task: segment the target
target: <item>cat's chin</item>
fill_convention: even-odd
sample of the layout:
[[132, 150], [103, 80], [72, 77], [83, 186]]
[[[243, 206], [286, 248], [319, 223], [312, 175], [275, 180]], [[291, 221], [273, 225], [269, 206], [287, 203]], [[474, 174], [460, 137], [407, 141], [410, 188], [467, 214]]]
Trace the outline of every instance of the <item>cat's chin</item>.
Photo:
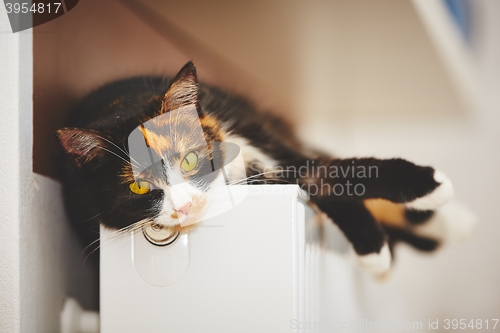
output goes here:
[[170, 231], [175, 232], [186, 233], [196, 228], [199, 223], [199, 219], [195, 217], [188, 217], [184, 216], [179, 219], [173, 219], [166, 221], [161, 219], [157, 219], [153, 222]]
[[180, 223], [173, 225], [162, 225], [165, 229], [169, 230], [173, 233], [177, 233], [178, 232], [182, 234], [188, 233], [195, 229], [198, 225], [200, 223], [194, 222], [196, 223], [184, 224], [180, 224]]

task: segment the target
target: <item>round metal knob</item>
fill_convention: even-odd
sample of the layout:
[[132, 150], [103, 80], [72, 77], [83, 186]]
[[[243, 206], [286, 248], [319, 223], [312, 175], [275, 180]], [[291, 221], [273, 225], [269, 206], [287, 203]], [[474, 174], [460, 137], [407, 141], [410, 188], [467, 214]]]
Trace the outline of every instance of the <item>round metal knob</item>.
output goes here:
[[168, 245], [172, 243], [177, 239], [179, 235], [179, 231], [174, 231], [170, 229], [155, 223], [151, 223], [143, 226], [142, 230], [145, 237], [151, 244], [158, 246], [164, 246]]

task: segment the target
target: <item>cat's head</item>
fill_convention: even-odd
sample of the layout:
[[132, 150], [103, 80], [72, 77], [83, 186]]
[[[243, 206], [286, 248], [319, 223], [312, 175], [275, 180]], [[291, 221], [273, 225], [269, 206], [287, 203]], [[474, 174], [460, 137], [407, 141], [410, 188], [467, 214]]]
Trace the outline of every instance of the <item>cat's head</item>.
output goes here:
[[141, 226], [145, 223], [153, 223], [175, 229], [185, 229], [201, 219], [208, 203], [214, 183], [220, 181], [222, 176], [220, 171], [225, 155], [224, 145], [218, 144], [224, 141], [224, 135], [220, 125], [216, 119], [205, 114], [200, 107], [198, 85], [195, 68], [192, 63], [188, 63], [180, 71], [167, 89], [159, 96], [149, 98], [151, 105], [139, 106], [149, 109], [157, 107], [153, 114], [137, 120], [133, 130], [111, 129], [104, 128], [100, 129], [65, 128], [58, 131], [57, 135], [64, 150], [78, 171], [74, 173], [83, 181], [79, 182], [81, 189], [74, 189], [81, 197], [82, 205], [95, 205], [91, 211], [99, 214], [99, 221], [108, 227], [116, 229], [127, 229]]

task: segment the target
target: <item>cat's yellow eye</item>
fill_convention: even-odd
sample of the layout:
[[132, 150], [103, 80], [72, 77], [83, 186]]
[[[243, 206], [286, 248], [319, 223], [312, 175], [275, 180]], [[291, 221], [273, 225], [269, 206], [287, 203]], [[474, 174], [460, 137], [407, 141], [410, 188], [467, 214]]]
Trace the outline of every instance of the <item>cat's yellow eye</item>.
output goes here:
[[130, 184], [129, 187], [131, 191], [132, 192], [140, 195], [148, 193], [151, 189], [151, 185], [149, 182], [145, 181], [138, 181]]
[[182, 161], [181, 166], [181, 167], [184, 172], [188, 172], [193, 170], [196, 166], [198, 163], [198, 156], [193, 152], [191, 152], [187, 154]]

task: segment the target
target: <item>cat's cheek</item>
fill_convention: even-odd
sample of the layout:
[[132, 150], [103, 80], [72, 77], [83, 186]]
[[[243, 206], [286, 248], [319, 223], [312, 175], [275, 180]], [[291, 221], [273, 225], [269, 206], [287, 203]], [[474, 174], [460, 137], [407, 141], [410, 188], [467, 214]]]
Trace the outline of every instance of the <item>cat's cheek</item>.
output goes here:
[[190, 218], [192, 219], [192, 223], [202, 222], [201, 221], [206, 210], [208, 205], [208, 198], [207, 196], [204, 192], [203, 194], [194, 196], [193, 199], [193, 205], [192, 210], [190, 214]]

